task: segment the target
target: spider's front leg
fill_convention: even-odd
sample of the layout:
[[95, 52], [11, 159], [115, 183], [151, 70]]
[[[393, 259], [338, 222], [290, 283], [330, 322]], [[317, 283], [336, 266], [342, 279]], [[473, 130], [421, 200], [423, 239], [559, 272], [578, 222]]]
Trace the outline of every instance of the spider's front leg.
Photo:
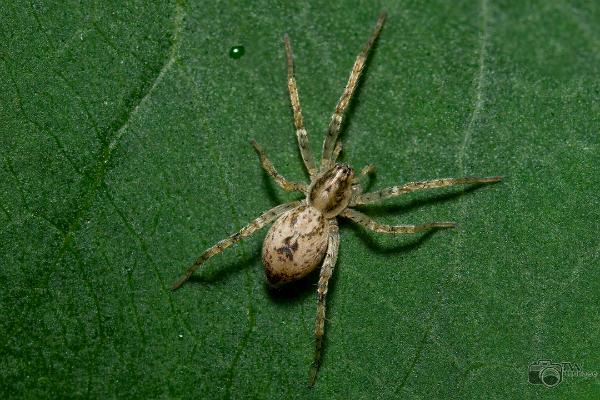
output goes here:
[[265, 212], [238, 232], [225, 239], [220, 241], [202, 253], [197, 259], [179, 279], [172, 285], [171, 289], [175, 290], [182, 286], [200, 266], [210, 258], [215, 255], [220, 253], [226, 249], [244, 238], [249, 236], [257, 230], [274, 221], [284, 213], [298, 206], [302, 201], [296, 201], [277, 206]]
[[339, 241], [339, 230], [336, 219], [334, 218], [329, 221], [329, 228], [328, 245], [326, 254], [320, 271], [320, 275], [317, 292], [317, 311], [315, 327], [315, 351], [313, 363], [310, 369], [309, 376], [309, 387], [315, 386], [316, 377], [320, 364], [324, 331], [326, 304], [326, 299], [328, 288], [328, 282], [332, 275], [338, 255]]
[[374, 29], [371, 34], [367, 42], [357, 57], [353, 66], [344, 91], [337, 104], [334, 112], [331, 118], [327, 133], [322, 148], [321, 171], [329, 169], [335, 162], [334, 152], [337, 140], [341, 127], [344, 114], [348, 106], [358, 84], [360, 76], [364, 68], [369, 52], [377, 38], [383, 26], [387, 14], [383, 11], [379, 16]]
[[288, 88], [293, 111], [297, 139], [302, 158], [309, 174], [311, 178], [317, 174], [317, 170], [314, 157], [310, 148], [308, 134], [305, 128], [302, 113], [297, 86], [294, 74], [293, 61], [293, 56], [290, 41], [287, 33], [284, 37], [284, 43], [286, 56], [287, 66]]
[[276, 171], [272, 163], [268, 158], [263, 148], [255, 141], [251, 139], [251, 143], [254, 148], [259, 156], [261, 165], [264, 170], [271, 176], [280, 187], [287, 191], [300, 191], [306, 194], [307, 190], [307, 186], [302, 183], [291, 182], [287, 180], [280, 174]]

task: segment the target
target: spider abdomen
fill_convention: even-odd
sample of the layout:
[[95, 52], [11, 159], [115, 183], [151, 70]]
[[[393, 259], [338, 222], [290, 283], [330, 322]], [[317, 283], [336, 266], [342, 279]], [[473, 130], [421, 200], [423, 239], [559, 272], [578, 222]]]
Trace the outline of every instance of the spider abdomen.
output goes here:
[[304, 204], [284, 213], [270, 228], [265, 238], [262, 253], [262, 258], [267, 279], [270, 285], [277, 287], [299, 279], [305, 276], [317, 267], [322, 260], [327, 249], [328, 225], [325, 216], [317, 209], [309, 205]]

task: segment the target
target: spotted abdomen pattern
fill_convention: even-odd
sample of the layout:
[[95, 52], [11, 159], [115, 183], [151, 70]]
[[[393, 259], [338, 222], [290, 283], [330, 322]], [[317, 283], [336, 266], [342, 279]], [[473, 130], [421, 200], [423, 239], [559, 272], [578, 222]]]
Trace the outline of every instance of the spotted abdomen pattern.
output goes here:
[[326, 219], [318, 209], [306, 204], [297, 207], [283, 214], [272, 226], [268, 232], [263, 245], [262, 259], [267, 279], [270, 285], [277, 287], [301, 278], [305, 276], [313, 270], [321, 263], [327, 248], [327, 226]]

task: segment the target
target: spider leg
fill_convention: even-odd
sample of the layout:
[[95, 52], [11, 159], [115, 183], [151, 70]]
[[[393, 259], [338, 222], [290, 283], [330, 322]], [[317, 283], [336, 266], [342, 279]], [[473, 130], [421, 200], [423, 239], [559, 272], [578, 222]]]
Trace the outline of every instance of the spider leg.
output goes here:
[[282, 188], [287, 191], [299, 191], [305, 193], [307, 192], [307, 187], [304, 183], [299, 183], [291, 182], [287, 180], [280, 174], [276, 171], [272, 163], [268, 158], [266, 153], [262, 147], [255, 141], [251, 139], [251, 144], [259, 155], [260, 161], [262, 167], [275, 181]]
[[452, 222], [437, 222], [418, 225], [387, 225], [378, 223], [359, 211], [353, 209], [347, 208], [339, 215], [349, 219], [373, 231], [381, 233], [401, 234], [406, 233], [416, 233], [437, 228], [453, 228], [456, 224]]
[[503, 179], [499, 176], [495, 176], [493, 177], [475, 177], [453, 178], [445, 178], [426, 181], [411, 182], [404, 185], [390, 187], [377, 191], [356, 196], [351, 202], [350, 206], [366, 204], [369, 204], [392, 197], [419, 190], [446, 187], [461, 184], [494, 183]]
[[287, 34], [283, 36], [287, 62], [287, 68], [288, 88], [294, 116], [294, 123], [296, 130], [296, 134], [299, 147], [303, 161], [311, 177], [317, 174], [317, 170], [315, 160], [310, 148], [308, 135], [304, 125], [300, 102], [298, 92], [296, 81], [294, 76], [292, 51], [290, 41]]
[[328, 289], [328, 282], [332, 275], [338, 254], [339, 242], [339, 230], [336, 219], [332, 218], [329, 227], [328, 248], [320, 272], [320, 276], [318, 284], [317, 295], [318, 300], [317, 305], [317, 311], [315, 327], [315, 351], [313, 363], [309, 372], [309, 387], [315, 386], [316, 377], [320, 364], [324, 331], [326, 304], [326, 297]]
[[206, 261], [213, 256], [220, 253], [224, 250], [268, 224], [272, 222], [284, 213], [300, 205], [302, 201], [296, 201], [277, 206], [265, 212], [238, 232], [218, 242], [214, 245], [203, 252], [181, 277], [172, 285], [171, 290], [175, 290], [188, 280], [193, 273]]
[[342, 142], [340, 141], [338, 141], [335, 146], [334, 150], [333, 151], [333, 160], [337, 160], [342, 150]]
[[380, 32], [386, 17], [386, 13], [382, 12], [379, 16], [376, 25], [367, 42], [357, 57], [354, 64], [345, 89], [337, 104], [329, 125], [328, 131], [323, 144], [321, 163], [321, 171], [329, 169], [335, 161], [332, 154], [341, 126], [344, 113], [348, 105], [357, 86], [361, 73], [363, 69], [369, 52], [373, 44], [377, 38]]

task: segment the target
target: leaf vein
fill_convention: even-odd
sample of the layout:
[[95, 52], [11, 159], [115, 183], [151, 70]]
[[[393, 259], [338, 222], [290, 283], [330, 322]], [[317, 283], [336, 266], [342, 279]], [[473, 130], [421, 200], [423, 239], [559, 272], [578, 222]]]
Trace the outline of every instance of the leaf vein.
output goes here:
[[[14, 87], [19, 112], [23, 120], [27, 121], [33, 125], [39, 130], [48, 134], [53, 139], [63, 155], [75, 171], [81, 175], [81, 170], [67, 153], [66, 148], [60, 140], [58, 136], [49, 129], [44, 126], [39, 122], [29, 117], [25, 110], [23, 105], [24, 103], [19, 87], [13, 75], [9, 72], [8, 77], [11, 81]], [[0, 55], [0, 59], [4, 62], [6, 68], [9, 71], [8, 64], [4, 57]]]
[[[161, 287], [163, 293], [169, 293], [169, 289], [161, 275], [157, 266], [154, 261], [154, 259], [150, 254], [148, 245], [143, 237], [135, 228], [132, 223], [127, 217], [124, 212], [116, 203], [114, 198], [105, 186], [105, 193], [107, 198], [117, 213], [127, 229], [140, 245], [142, 251], [148, 262], [152, 267], [156, 278]], [[183, 318], [182, 318], [180, 310], [176, 307], [171, 296], [167, 294], [168, 303], [171, 310], [171, 315], [182, 323], [187, 332], [194, 340], [197, 346], [199, 342], [199, 338], [195, 335], [188, 322]]]
[[486, 74], [486, 64], [487, 48], [489, 40], [489, 31], [488, 27], [489, 13], [487, 0], [481, 0], [481, 14], [482, 24], [480, 36], [479, 49], [479, 67], [477, 75], [475, 79], [476, 85], [476, 91], [474, 99], [473, 108], [467, 127], [464, 132], [463, 140], [459, 150], [458, 161], [459, 166], [462, 170], [462, 174], [466, 174], [466, 154], [469, 143], [471, 140], [475, 126], [479, 119], [484, 103], [483, 93]]
[[151, 96], [156, 88], [162, 81], [174, 64], [178, 56], [179, 49], [181, 45], [181, 41], [183, 29], [185, 13], [182, 2], [178, 1], [176, 4], [176, 11], [174, 19], [174, 27], [172, 37], [172, 42], [168, 57], [161, 68], [159, 72], [146, 93], [140, 100], [137, 105], [133, 107], [122, 125], [117, 131], [115, 136], [108, 146], [110, 153], [118, 144], [128, 126], [131, 119]]

